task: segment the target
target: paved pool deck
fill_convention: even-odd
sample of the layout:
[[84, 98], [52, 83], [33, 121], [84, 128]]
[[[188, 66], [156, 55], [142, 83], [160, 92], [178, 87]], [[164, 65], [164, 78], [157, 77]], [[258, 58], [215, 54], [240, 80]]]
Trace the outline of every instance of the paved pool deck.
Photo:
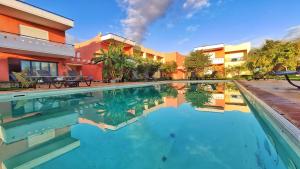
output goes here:
[[[238, 82], [255, 95], [259, 98], [292, 123], [297, 127], [300, 129], [300, 90], [290, 85], [287, 81], [283, 80], [260, 80], [254, 81], [239, 80]], [[299, 82], [295, 82], [300, 85], [300, 81]]]

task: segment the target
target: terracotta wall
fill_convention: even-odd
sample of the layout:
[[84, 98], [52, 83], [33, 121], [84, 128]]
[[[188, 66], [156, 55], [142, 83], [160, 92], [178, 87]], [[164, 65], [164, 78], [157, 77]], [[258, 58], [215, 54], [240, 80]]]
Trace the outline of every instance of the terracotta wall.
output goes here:
[[[0, 73], [1, 71], [0, 77], [0, 81], [8, 81], [9, 77], [8, 70], [8, 59], [0, 56]], [[0, 54], [1, 56], [1, 52]]]
[[206, 53], [208, 54], [211, 53], [215, 53], [215, 57], [218, 58], [224, 58], [225, 56], [225, 52], [224, 48], [220, 48], [216, 49], [212, 49], [203, 51], [201, 52]]
[[178, 70], [172, 74], [172, 79], [176, 80], [185, 79], [187, 78], [187, 73], [186, 72], [181, 70]]
[[216, 103], [212, 106], [225, 107], [225, 100], [223, 99], [216, 99], [215, 102]]
[[219, 49], [212, 51], [216, 53], [215, 54], [216, 58], [224, 58], [225, 56], [225, 52], [224, 48]]
[[185, 56], [180, 54], [181, 53], [175, 52], [171, 53], [167, 53], [165, 57], [165, 62], [170, 62], [174, 61], [176, 62], [178, 66], [183, 66], [184, 64]]
[[0, 31], [5, 32], [13, 33], [14, 34], [20, 34], [20, 30], [19, 25], [24, 25], [29, 26], [47, 31], [48, 31], [49, 35], [49, 41], [57, 42], [61, 43], [65, 43], [65, 31], [58, 30], [40, 25], [32, 23], [15, 18], [10, 17], [5, 15], [0, 14]]
[[176, 62], [178, 66], [184, 66], [184, 64], [185, 56], [182, 55], [178, 53], [176, 53]]
[[[95, 41], [88, 44], [80, 46], [75, 48], [77, 54], [79, 51], [80, 55], [80, 59], [83, 60], [83, 59], [87, 60], [91, 60], [94, 56], [94, 52], [95, 53], [101, 49], [107, 50], [108, 46], [108, 45], [100, 43], [102, 42], [97, 42]], [[97, 64], [99, 65], [83, 65], [82, 68], [82, 74], [85, 76], [93, 76], [94, 80], [98, 81], [102, 80], [102, 73], [103, 65], [101, 64]]]
[[87, 76], [92, 76], [95, 81], [99, 81], [103, 79], [102, 77], [102, 73], [103, 65], [101, 64], [97, 65], [86, 65], [82, 66], [82, 75]]
[[[170, 53], [166, 54], [165, 58], [165, 62], [172, 62], [172, 61], [176, 62], [178, 67], [183, 67], [184, 65], [185, 56], [182, 55], [177, 52], [173, 52], [175, 53]], [[172, 73], [172, 79], [186, 79], [187, 76], [185, 71], [183, 70], [177, 70], [176, 72]]]

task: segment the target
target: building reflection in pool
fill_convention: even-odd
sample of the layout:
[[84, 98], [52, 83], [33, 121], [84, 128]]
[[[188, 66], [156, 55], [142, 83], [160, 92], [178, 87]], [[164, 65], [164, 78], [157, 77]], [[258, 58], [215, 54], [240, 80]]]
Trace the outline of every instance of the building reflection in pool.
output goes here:
[[[40, 110], [39, 112], [29, 111], [16, 111], [17, 113], [5, 114], [2, 114], [2, 120], [0, 126], [1, 130], [0, 135], [2, 143], [0, 146], [0, 154], [1, 168], [31, 168], [39, 165], [65, 153], [79, 146], [80, 146], [80, 141], [72, 137], [70, 131], [70, 126], [76, 124], [78, 120], [78, 113], [67, 110], [58, 109], [54, 108], [55, 109]], [[12, 103], [14, 109], [21, 110], [19, 109], [26, 110], [24, 102], [22, 102], [22, 107], [20, 101], [16, 104]]]
[[[32, 164], [38, 165], [79, 146], [80, 142], [72, 137], [70, 133], [70, 126], [79, 123], [84, 123], [98, 127], [102, 129], [116, 130], [138, 120], [140, 118], [158, 109], [166, 107], [178, 107], [185, 103], [191, 104], [197, 110], [203, 112], [218, 112], [233, 111], [248, 112], [250, 111], [244, 102], [242, 96], [232, 83], [195, 84], [173, 83], [172, 84], [151, 86], [140, 88], [134, 88], [110, 90], [90, 93], [84, 93], [61, 96], [12, 101], [0, 103], [3, 113], [1, 113], [1, 128], [0, 137], [4, 143], [0, 148], [0, 157], [3, 167], [10, 168], [18, 166], [24, 166]], [[41, 156], [44, 156], [48, 158], [40, 159]]]

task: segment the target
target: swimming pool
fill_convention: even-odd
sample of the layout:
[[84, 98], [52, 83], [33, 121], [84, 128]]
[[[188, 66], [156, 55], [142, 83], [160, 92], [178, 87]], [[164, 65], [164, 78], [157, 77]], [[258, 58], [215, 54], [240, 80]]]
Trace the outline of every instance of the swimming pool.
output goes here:
[[93, 168], [101, 168], [110, 169], [115, 168], [148, 169], [156, 168], [166, 169], [170, 168], [241, 169], [289, 169], [300, 168], [299, 152], [291, 148], [280, 136], [264, 116], [245, 101], [242, 95], [233, 83], [171, 83], [150, 86], [98, 91], [47, 97], [41, 97], [29, 99], [21, 99], [0, 102], [1, 114], [1, 129], [0, 136], [3, 142], [0, 148], [0, 159], [3, 168], [30, 167], [45, 169], [56, 168], [74, 168], [78, 169]]

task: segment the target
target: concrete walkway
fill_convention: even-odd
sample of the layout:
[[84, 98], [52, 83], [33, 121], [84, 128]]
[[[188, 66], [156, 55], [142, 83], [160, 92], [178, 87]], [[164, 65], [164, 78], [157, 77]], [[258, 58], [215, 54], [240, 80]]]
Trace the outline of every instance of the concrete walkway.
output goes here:
[[[270, 106], [284, 117], [291, 122], [300, 129], [300, 90], [292, 86], [287, 82], [283, 80], [266, 80], [250, 81], [240, 80], [239, 83], [241, 84], [247, 89]], [[295, 82], [300, 85], [300, 81], [299, 82]]]

